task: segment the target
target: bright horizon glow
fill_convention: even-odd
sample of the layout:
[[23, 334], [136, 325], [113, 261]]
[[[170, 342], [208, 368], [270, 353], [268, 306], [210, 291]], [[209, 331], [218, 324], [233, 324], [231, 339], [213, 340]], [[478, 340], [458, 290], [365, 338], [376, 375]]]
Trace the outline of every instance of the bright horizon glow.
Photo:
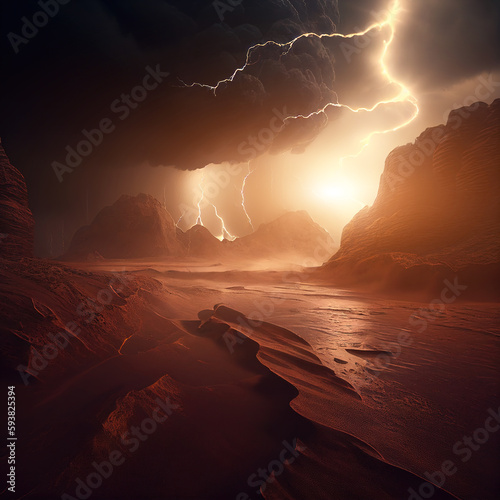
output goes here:
[[346, 181], [336, 183], [328, 184], [316, 187], [313, 192], [317, 197], [322, 199], [325, 201], [336, 201], [349, 200], [354, 198], [355, 194], [355, 190], [354, 185]]
[[358, 199], [359, 191], [354, 183], [346, 179], [340, 179], [326, 183], [318, 184], [311, 190], [315, 197], [327, 203], [334, 203], [338, 205], [342, 205], [345, 209], [350, 210], [353, 202], [363, 207], [367, 205]]

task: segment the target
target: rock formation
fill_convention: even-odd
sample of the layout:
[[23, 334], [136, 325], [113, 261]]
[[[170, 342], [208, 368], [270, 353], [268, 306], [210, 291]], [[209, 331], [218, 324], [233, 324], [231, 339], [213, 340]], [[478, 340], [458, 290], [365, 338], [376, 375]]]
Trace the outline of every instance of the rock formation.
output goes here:
[[432, 274], [438, 280], [445, 275], [459, 274], [469, 281], [485, 287], [494, 286], [499, 275], [500, 223], [499, 196], [500, 178], [500, 99], [489, 105], [480, 102], [451, 112], [447, 124], [427, 129], [414, 143], [396, 149], [389, 154], [381, 179], [378, 195], [372, 207], [364, 207], [343, 230], [340, 249], [324, 267], [324, 271], [337, 280], [347, 282], [390, 281], [389, 285], [424, 285]]
[[28, 198], [26, 184], [23, 176], [10, 162], [0, 141], [0, 258], [15, 260], [25, 257], [33, 257], [34, 247], [34, 220], [28, 204]]

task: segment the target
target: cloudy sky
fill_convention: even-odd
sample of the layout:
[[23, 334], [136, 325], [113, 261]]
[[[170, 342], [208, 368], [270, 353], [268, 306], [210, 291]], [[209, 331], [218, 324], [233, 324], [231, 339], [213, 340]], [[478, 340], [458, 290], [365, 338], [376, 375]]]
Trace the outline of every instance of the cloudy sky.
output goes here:
[[[414, 140], [426, 127], [443, 123], [449, 110], [480, 100], [490, 102], [500, 95], [500, 3], [495, 0], [400, 0], [397, 9], [391, 0], [243, 0], [239, 2], [192, 0], [86, 0], [2, 2], [1, 25], [0, 136], [12, 161], [25, 175], [37, 224], [37, 246], [39, 254], [59, 253], [74, 231], [122, 194], [148, 192], [159, 198], [184, 230], [195, 223], [202, 188], [206, 195], [202, 210], [203, 222], [219, 237], [221, 228], [212, 205], [217, 207], [232, 235], [241, 236], [288, 210], [305, 209], [337, 238], [344, 223], [375, 197], [385, 157], [395, 146]], [[346, 39], [332, 34], [359, 33], [379, 23], [364, 35]], [[380, 101], [388, 102], [370, 112], [353, 110], [374, 107]], [[245, 207], [240, 190], [248, 173], [245, 188]], [[406, 127], [384, 134], [376, 134], [408, 123]], [[361, 151], [364, 139], [370, 135], [369, 144]]]

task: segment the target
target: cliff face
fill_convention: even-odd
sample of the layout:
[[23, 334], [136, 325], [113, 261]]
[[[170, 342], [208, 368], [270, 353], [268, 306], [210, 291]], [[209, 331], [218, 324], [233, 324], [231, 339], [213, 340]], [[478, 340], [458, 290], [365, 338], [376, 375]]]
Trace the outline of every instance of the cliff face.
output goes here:
[[427, 129], [414, 143], [395, 149], [387, 158], [377, 197], [373, 205], [360, 211], [344, 229], [340, 249], [323, 268], [344, 281], [366, 281], [383, 279], [389, 275], [403, 281], [417, 270], [422, 276], [431, 270], [443, 272], [463, 272], [470, 280], [490, 274], [492, 281], [498, 275], [500, 240], [500, 199], [498, 195], [500, 186], [500, 99], [490, 105], [479, 103], [451, 112], [447, 124]]
[[176, 230], [174, 222], [170, 215], [154, 197], [144, 194], [140, 194], [135, 197], [123, 195], [112, 205], [101, 210], [94, 220], [91, 225], [82, 227], [74, 236], [67, 254], [67, 258], [86, 258], [97, 253], [106, 258], [131, 258], [152, 257], [166, 255], [176, 255], [181, 252], [181, 246], [176, 237]]
[[0, 258], [11, 260], [16, 260], [22, 257], [33, 257], [34, 247], [34, 220], [28, 204], [28, 198], [26, 184], [23, 176], [10, 162], [0, 142]]

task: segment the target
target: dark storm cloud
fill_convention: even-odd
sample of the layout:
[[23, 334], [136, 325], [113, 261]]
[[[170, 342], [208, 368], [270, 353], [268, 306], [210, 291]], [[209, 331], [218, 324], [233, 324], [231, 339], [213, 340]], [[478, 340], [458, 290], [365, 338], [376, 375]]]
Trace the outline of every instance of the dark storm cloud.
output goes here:
[[[415, 90], [429, 90], [456, 83], [479, 74], [500, 68], [500, 1], [493, 0], [400, 0], [401, 9], [400, 22], [390, 54], [391, 67], [402, 81], [406, 82]], [[339, 30], [343, 33], [354, 32], [380, 20], [392, 0], [339, 0], [340, 19]]]
[[339, 31], [344, 34], [353, 33], [362, 31], [367, 27], [371, 25], [375, 22], [379, 22], [386, 14], [391, 4], [391, 0], [339, 0], [339, 10], [340, 16]]
[[399, 77], [418, 90], [427, 90], [454, 84], [484, 72], [494, 71], [500, 67], [500, 2], [496, 0], [421, 0], [407, 3], [407, 11], [403, 16], [404, 29], [396, 34], [394, 55], [391, 62]]
[[[196, 169], [213, 162], [248, 160], [250, 141], [281, 115], [307, 115], [339, 97], [357, 105], [370, 105], [391, 90], [380, 77], [376, 56], [387, 33], [380, 32], [363, 52], [349, 61], [341, 51], [340, 40], [300, 39], [289, 52], [274, 43], [253, 50], [246, 72], [237, 74], [232, 82], [221, 84], [215, 93], [207, 88], [182, 86], [194, 82], [213, 85], [243, 65], [248, 47], [269, 40], [284, 43], [305, 32], [328, 33], [357, 31], [383, 18], [390, 3], [382, 0], [340, 0], [339, 11], [336, 0], [247, 0], [223, 13], [223, 23], [211, 0], [151, 0], [136, 2], [129, 0], [106, 0], [68, 1], [34, 37], [18, 45], [16, 54], [6, 35], [11, 32], [21, 33], [24, 15], [29, 21], [41, 7], [39, 1], [3, 2], [1, 21], [2, 63], [0, 129], [7, 149], [32, 186], [32, 203], [35, 207], [63, 206], [70, 201], [82, 178], [91, 183], [103, 169], [148, 163], [155, 165], [172, 165], [182, 169]], [[393, 48], [393, 64], [403, 81], [429, 87], [452, 83], [498, 64], [498, 1], [440, 0], [400, 1], [405, 10]], [[67, 146], [75, 148], [82, 139], [82, 129], [94, 129], [105, 118], [113, 119], [114, 131], [59, 185], [51, 166], [54, 161], [65, 163]], [[324, 115], [288, 121], [286, 129], [274, 135], [274, 144], [261, 143], [253, 149], [259, 153], [267, 149], [302, 151], [325, 125]], [[143, 82], [148, 66], [169, 73], [124, 120], [110, 106]], [[339, 111], [329, 110], [330, 119]]]
[[[245, 1], [225, 14], [223, 23], [211, 0], [175, 1], [150, 0], [142, 2], [110, 0], [89, 0], [85, 2], [68, 1], [34, 36], [26, 36], [24, 25], [41, 9], [41, 2], [4, 3], [2, 15], [2, 53], [3, 68], [0, 122], [0, 132], [15, 161], [26, 175], [29, 184], [44, 188], [32, 194], [35, 205], [41, 200], [45, 205], [71, 199], [71, 190], [59, 188], [51, 165], [55, 161], [66, 166], [67, 147], [75, 148], [84, 137], [81, 130], [97, 129], [103, 119], [112, 119], [113, 130], [78, 167], [79, 171], [93, 172], [109, 166], [124, 166], [147, 162], [153, 165], [172, 165], [182, 169], [195, 169], [211, 162], [246, 160], [239, 147], [249, 136], [268, 126], [277, 111], [291, 114], [309, 113], [333, 99], [333, 61], [318, 40], [304, 40], [286, 54], [284, 49], [274, 43], [253, 51], [249, 68], [229, 83], [222, 84], [216, 92], [200, 86], [186, 87], [183, 83], [199, 82], [212, 85], [243, 65], [248, 47], [263, 41], [285, 42], [305, 32], [333, 32], [338, 19], [336, 0], [259, 0]], [[148, 67], [169, 73], [147, 98], [128, 113], [118, 114], [112, 104], [144, 80]], [[57, 193], [47, 200], [43, 192]], [[25, 37], [13, 39], [10, 33]], [[75, 168], [74, 178], [81, 175]]]

